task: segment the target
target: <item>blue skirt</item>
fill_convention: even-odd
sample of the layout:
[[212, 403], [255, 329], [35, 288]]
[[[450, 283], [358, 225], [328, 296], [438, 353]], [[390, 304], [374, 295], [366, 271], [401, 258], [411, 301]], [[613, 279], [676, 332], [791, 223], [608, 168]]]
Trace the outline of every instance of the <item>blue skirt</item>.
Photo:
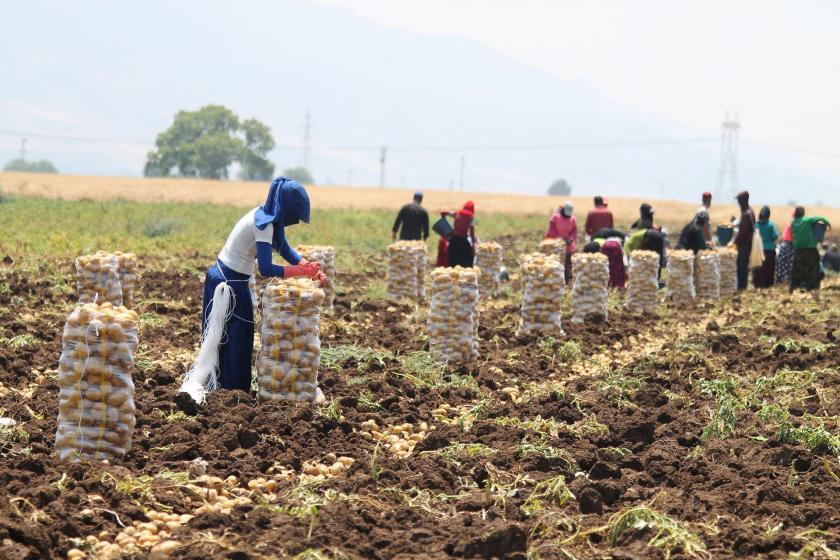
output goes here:
[[249, 276], [236, 272], [218, 261], [206, 273], [203, 296], [202, 333], [204, 332], [211, 309], [214, 292], [219, 284], [226, 280], [233, 291], [234, 297], [233, 313], [225, 324], [225, 333], [219, 348], [219, 383], [222, 388], [250, 391], [252, 376], [251, 368], [254, 340], [254, 317], [252, 300], [248, 284]]

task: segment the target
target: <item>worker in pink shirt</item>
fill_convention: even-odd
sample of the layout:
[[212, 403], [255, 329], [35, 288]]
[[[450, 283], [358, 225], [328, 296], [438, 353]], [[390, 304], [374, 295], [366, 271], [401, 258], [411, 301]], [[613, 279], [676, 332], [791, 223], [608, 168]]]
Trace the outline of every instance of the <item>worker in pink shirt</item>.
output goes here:
[[588, 238], [594, 237], [596, 233], [602, 229], [612, 229], [614, 226], [612, 213], [607, 207], [606, 201], [600, 196], [594, 196], [594, 208], [588, 212], [585, 223], [584, 231]]
[[577, 231], [577, 225], [576, 220], [573, 214], [573, 206], [571, 202], [567, 201], [564, 205], [556, 210], [551, 217], [545, 239], [562, 239], [566, 241], [565, 274], [565, 278], [567, 285], [570, 281], [572, 276], [572, 269], [571, 258], [576, 249]]

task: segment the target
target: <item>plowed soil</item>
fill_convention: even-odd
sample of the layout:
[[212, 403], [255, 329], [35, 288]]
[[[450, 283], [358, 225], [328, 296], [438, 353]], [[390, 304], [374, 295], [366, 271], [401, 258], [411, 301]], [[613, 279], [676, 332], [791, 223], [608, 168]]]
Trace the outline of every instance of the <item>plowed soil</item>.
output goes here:
[[[445, 370], [437, 381], [418, 383], [412, 360], [425, 345], [423, 308], [364, 298], [372, 277], [340, 275], [336, 312], [322, 320], [322, 347], [346, 351], [323, 366], [320, 379], [332, 410], [302, 403], [258, 402], [254, 393], [218, 390], [199, 408], [175, 397], [179, 379], [197, 346], [202, 269], [154, 272], [159, 263], [144, 261], [137, 306], [143, 315], [134, 376], [138, 417], [130, 452], [120, 464], [58, 462], [53, 452], [58, 402], [56, 371], [64, 320], [74, 304], [70, 278], [7, 265], [2, 280], [10, 289], [0, 295], [0, 384], [0, 415], [16, 420], [18, 431], [0, 431], [0, 559], [64, 558], [73, 547], [95, 557], [89, 534], [112, 540], [131, 521], [145, 521], [147, 509], [192, 515], [205, 502], [184, 484], [202, 474], [235, 478], [239, 495], [251, 496], [227, 513], [206, 510], [171, 532], [175, 558], [616, 558], [789, 558], [792, 552], [822, 557], [840, 549], [840, 464], [831, 438], [784, 437], [766, 405], [779, 404], [797, 435], [819, 425], [836, 440], [839, 433], [840, 289], [825, 288], [822, 303], [777, 289], [678, 310], [662, 305], [655, 316], [639, 317], [624, 313], [615, 294], [608, 322], [577, 327], [565, 323], [566, 336], [553, 339], [517, 335], [518, 309], [515, 280], [502, 298], [485, 303], [481, 318], [481, 358], [474, 364]], [[426, 423], [433, 428], [408, 457], [398, 458], [363, 435], [362, 423], [370, 419], [380, 426]], [[299, 477], [305, 461], [330, 462], [330, 453], [355, 459], [351, 467], [334, 478], [304, 484]], [[282, 467], [295, 472], [270, 492], [249, 491], [248, 480], [271, 477]], [[723, 401], [733, 409], [729, 433], [711, 433]], [[683, 537], [662, 544], [664, 518], [673, 521]], [[729, 402], [709, 383], [730, 379]], [[662, 515], [656, 523], [625, 517], [641, 511]], [[148, 548], [125, 552], [126, 559], [148, 557]], [[621, 528], [622, 517], [636, 520]], [[132, 487], [117, 482], [142, 481]]]

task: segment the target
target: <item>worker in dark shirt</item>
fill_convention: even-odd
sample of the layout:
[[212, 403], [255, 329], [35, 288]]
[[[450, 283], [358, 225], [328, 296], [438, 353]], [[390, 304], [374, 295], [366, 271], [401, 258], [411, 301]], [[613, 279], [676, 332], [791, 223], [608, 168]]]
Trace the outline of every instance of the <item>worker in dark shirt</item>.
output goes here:
[[394, 224], [392, 231], [392, 239], [396, 241], [398, 230], [400, 240], [426, 240], [429, 235], [429, 218], [426, 210], [421, 205], [423, 198], [423, 192], [416, 192], [412, 203], [404, 205], [400, 210]]
[[823, 267], [826, 271], [840, 273], [840, 253], [836, 244], [833, 244], [830, 249], [825, 251], [822, 258]]
[[748, 191], [742, 191], [736, 196], [741, 212], [741, 217], [737, 233], [733, 243], [737, 249], [737, 288], [739, 291], [747, 289], [750, 269], [749, 264], [755, 229], [756, 218], [753, 210], [749, 205], [749, 195]]
[[677, 249], [686, 249], [691, 250], [696, 254], [700, 251], [708, 248], [707, 242], [705, 236], [705, 229], [709, 221], [709, 217], [708, 213], [704, 211], [700, 211], [691, 222], [683, 228], [676, 246]]

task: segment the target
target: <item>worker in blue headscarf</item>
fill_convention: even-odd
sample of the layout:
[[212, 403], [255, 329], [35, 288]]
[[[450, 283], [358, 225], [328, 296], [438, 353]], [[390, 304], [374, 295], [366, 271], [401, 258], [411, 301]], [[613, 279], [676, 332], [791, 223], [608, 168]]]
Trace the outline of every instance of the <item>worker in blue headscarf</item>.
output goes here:
[[[188, 393], [198, 402], [203, 402], [207, 392], [218, 388], [251, 390], [251, 366], [254, 338], [254, 322], [253, 305], [248, 285], [249, 278], [254, 274], [255, 260], [261, 276], [286, 278], [305, 276], [325, 284], [326, 279], [318, 264], [307, 262], [287, 243], [283, 228], [310, 220], [310, 202], [306, 190], [298, 182], [279, 177], [272, 182], [265, 204], [249, 211], [235, 225], [216, 261], [209, 269], [205, 278], [202, 313], [202, 343], [197, 360], [185, 377], [181, 391]], [[289, 262], [291, 266], [279, 266], [272, 263], [272, 249]]]

